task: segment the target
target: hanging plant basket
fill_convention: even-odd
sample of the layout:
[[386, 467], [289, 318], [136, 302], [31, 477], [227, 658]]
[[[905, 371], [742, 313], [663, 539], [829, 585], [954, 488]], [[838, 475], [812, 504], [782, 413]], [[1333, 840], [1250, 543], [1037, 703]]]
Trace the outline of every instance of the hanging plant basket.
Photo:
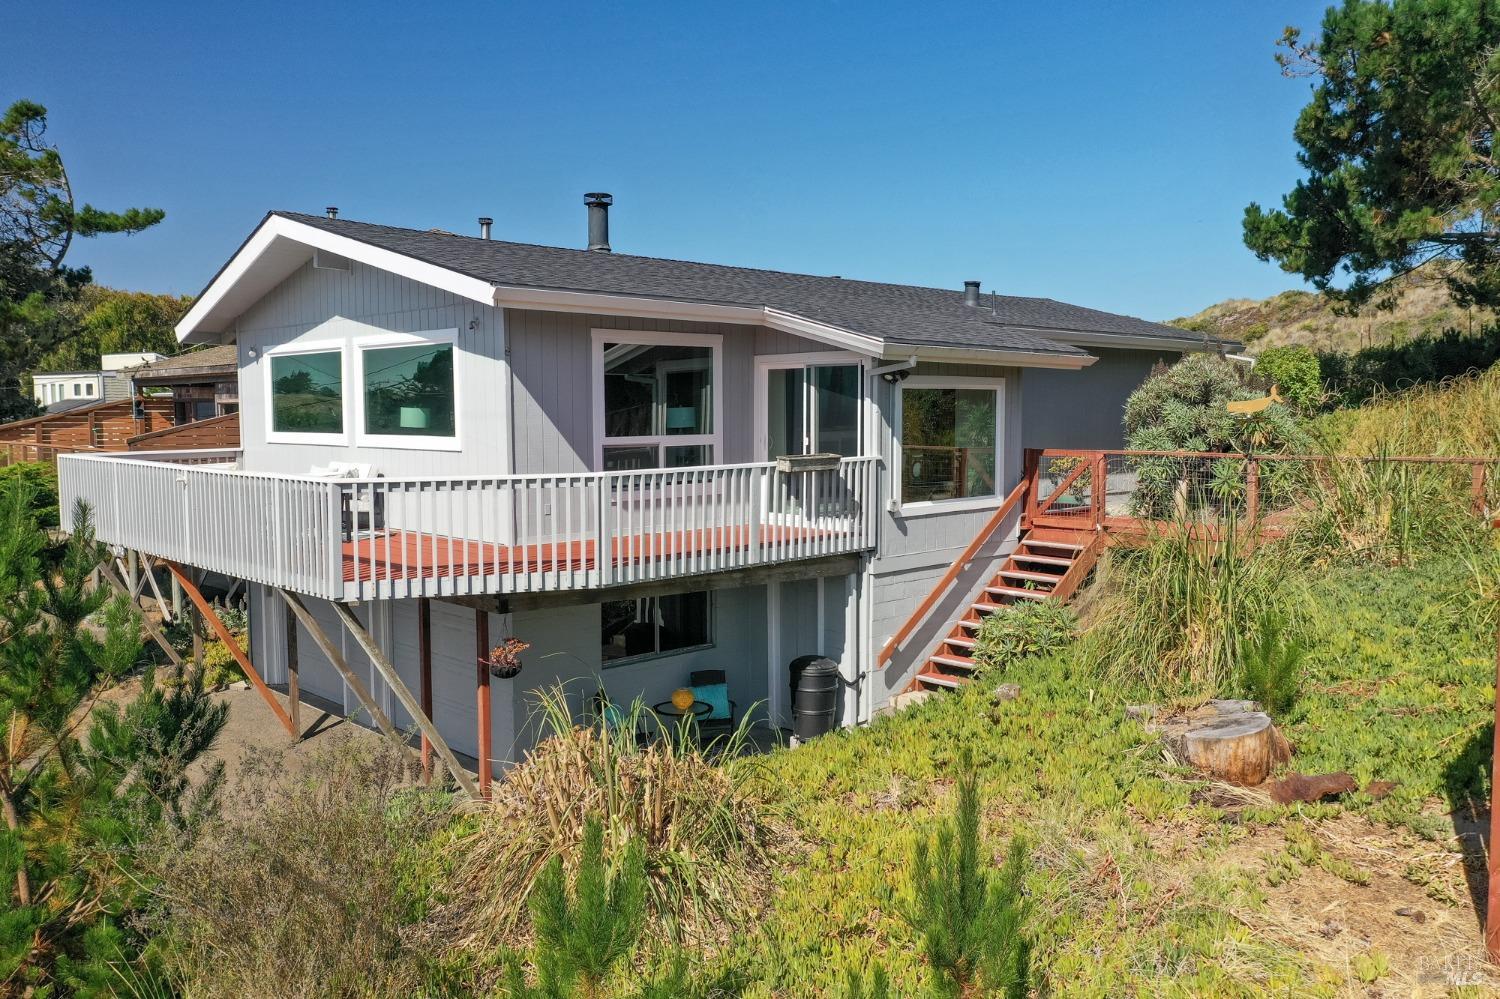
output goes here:
[[511, 679], [518, 675], [522, 668], [521, 655], [531, 644], [512, 636], [491, 650], [486, 663], [492, 676], [502, 679]]

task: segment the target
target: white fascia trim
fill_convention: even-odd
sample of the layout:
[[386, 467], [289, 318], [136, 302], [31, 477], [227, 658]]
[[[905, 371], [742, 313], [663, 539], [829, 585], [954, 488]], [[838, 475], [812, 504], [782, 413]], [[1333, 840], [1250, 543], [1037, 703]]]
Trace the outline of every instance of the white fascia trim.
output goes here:
[[316, 250], [323, 250], [445, 290], [462, 297], [489, 305], [494, 299], [493, 284], [482, 280], [280, 216], [273, 215], [268, 217], [204, 292], [174, 329], [180, 343], [191, 336], [237, 283], [247, 274], [278, 238], [290, 239]]
[[878, 339], [766, 306], [762, 322], [769, 328], [831, 344], [866, 356], [879, 358], [887, 348], [884, 342]]
[[496, 307], [609, 315], [615, 315], [752, 325], [764, 323], [764, 310], [757, 307], [731, 306], [589, 292], [545, 289], [502, 285], [492, 287], [492, 298], [488, 301]]
[[1146, 337], [1092, 332], [1059, 330], [1018, 326], [1014, 328], [1044, 335], [1061, 343], [1074, 346], [1088, 346], [1117, 347], [1122, 349], [1215, 350], [1222, 346], [1229, 348], [1237, 345], [1235, 341], [1188, 335], [1181, 337]]
[[916, 346], [892, 344], [885, 349], [882, 359], [893, 361], [904, 360], [914, 356], [920, 361], [984, 364], [998, 366], [1031, 367], [1071, 370], [1079, 370], [1095, 363], [1099, 359], [1092, 355], [936, 346]]

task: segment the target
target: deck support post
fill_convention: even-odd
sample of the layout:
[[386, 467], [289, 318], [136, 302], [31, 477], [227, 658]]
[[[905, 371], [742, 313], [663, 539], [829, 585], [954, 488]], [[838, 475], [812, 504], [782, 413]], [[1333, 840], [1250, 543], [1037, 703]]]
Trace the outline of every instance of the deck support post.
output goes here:
[[[425, 714], [388, 657], [354, 616], [346, 603], [334, 602], [332, 606], [344, 626], [362, 648], [404, 708], [414, 719], [418, 727], [431, 742], [434, 750], [462, 789], [471, 796], [479, 797], [479, 791], [474, 782], [461, 766], [429, 716]], [[287, 591], [280, 591], [284, 599], [293, 602], [294, 609], [301, 606], [299, 601]], [[298, 616], [306, 623], [311, 618], [303, 608]]]
[[1247, 464], [1246, 473], [1247, 492], [1246, 501], [1246, 518], [1249, 525], [1253, 528], [1259, 519], [1260, 503], [1260, 462], [1256, 459], [1250, 459]]
[[492, 726], [491, 722], [492, 712], [489, 663], [490, 643], [488, 611], [476, 610], [476, 659], [478, 772], [479, 794], [488, 798], [491, 778]]
[[[417, 632], [419, 652], [419, 671], [420, 699], [422, 711], [428, 718], [432, 718], [432, 689], [431, 610], [429, 597], [420, 597], [417, 602]], [[432, 772], [432, 743], [424, 730], [421, 737], [421, 758], [424, 783], [430, 783]]]
[[294, 738], [297, 734], [290, 717], [260, 676], [249, 658], [213, 610], [198, 588], [175, 563], [166, 562], [168, 569], [179, 582], [193, 604], [200, 619], [194, 621], [195, 666], [201, 668], [201, 637], [199, 630], [201, 622], [206, 621], [226, 647], [257, 691], [271, 708], [281, 723]]
[[289, 607], [283, 606], [283, 610], [288, 677], [288, 688], [287, 692], [291, 722], [294, 730], [294, 738], [300, 742], [304, 731], [300, 723], [300, 662], [297, 631], [297, 618]]

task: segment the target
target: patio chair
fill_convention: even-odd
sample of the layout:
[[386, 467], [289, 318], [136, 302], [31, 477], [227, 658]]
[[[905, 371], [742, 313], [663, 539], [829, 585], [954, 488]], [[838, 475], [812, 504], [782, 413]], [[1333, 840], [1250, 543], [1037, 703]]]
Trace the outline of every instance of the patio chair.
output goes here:
[[731, 734], [736, 727], [737, 703], [729, 698], [726, 671], [719, 669], [692, 671], [689, 677], [689, 689], [696, 699], [710, 705], [711, 711], [696, 722], [701, 737], [706, 741]]
[[[592, 708], [594, 720], [601, 725], [605, 732], [611, 734], [625, 729], [630, 723], [630, 713], [614, 704], [603, 689], [597, 689], [592, 698]], [[648, 734], [638, 725], [634, 733], [634, 737], [637, 745], [645, 745], [649, 740]]]

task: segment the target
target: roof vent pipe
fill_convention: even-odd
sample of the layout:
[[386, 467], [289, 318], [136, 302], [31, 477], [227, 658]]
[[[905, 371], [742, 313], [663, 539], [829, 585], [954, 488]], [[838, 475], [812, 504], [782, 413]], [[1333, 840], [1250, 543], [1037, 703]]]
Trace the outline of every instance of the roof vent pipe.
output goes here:
[[980, 281], [974, 280], [968, 280], [964, 282], [964, 304], [969, 307], [976, 308], [980, 305]]
[[493, 223], [493, 219], [489, 217], [479, 217], [478, 222], [480, 229], [480, 238], [487, 240], [491, 239], [491, 228]]
[[608, 212], [613, 200], [611, 194], [600, 192], [593, 192], [585, 194], [585, 204], [588, 209], [588, 250], [592, 251], [611, 252], [608, 227]]
[[327, 219], [336, 219], [338, 216], [338, 208], [335, 206], [328, 206], [325, 210]]

